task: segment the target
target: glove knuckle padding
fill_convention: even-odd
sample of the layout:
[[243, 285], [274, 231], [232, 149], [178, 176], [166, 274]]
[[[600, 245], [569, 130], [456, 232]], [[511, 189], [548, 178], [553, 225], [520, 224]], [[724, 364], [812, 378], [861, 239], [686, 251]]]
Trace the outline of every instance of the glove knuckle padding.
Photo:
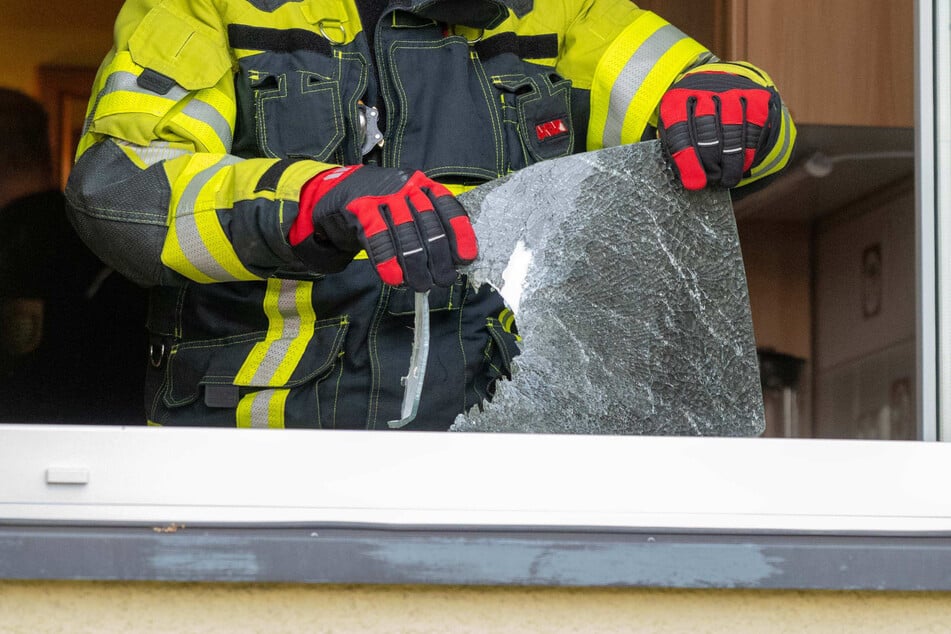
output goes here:
[[465, 208], [451, 195], [437, 197], [433, 199], [435, 209], [445, 229], [453, 259], [458, 264], [468, 264], [475, 260], [478, 254], [478, 246], [476, 236]]
[[671, 156], [674, 166], [685, 187], [696, 190], [712, 183], [733, 188], [749, 170], [764, 157], [769, 135], [764, 134], [779, 112], [779, 97], [774, 89], [757, 83], [746, 77], [725, 72], [707, 72], [701, 71], [686, 76], [672, 86], [662, 98], [659, 113], [659, 130], [662, 142]]
[[435, 284], [445, 286], [452, 284], [456, 278], [455, 264], [470, 263], [477, 255], [475, 236], [465, 210], [445, 187], [429, 179], [421, 172], [369, 166], [353, 166], [329, 170], [305, 185], [309, 195], [302, 190], [301, 200], [317, 200], [312, 205], [312, 235], [302, 241], [301, 236], [311, 224], [295, 222], [290, 239], [299, 251], [315, 254], [334, 249], [349, 253], [349, 261], [361, 247], [365, 250], [383, 282], [393, 285], [405, 284], [417, 291], [426, 291]]

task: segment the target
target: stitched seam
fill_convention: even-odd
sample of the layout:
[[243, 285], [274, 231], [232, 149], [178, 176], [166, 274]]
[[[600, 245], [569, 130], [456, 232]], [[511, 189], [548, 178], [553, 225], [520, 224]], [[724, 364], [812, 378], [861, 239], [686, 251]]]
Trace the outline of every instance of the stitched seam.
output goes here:
[[[352, 115], [356, 115], [356, 109], [361, 95], [365, 92], [369, 76], [368, 64], [366, 58], [362, 53], [356, 52], [351, 53], [341, 52], [339, 54], [341, 72], [340, 76], [342, 77], [343, 60], [356, 60], [360, 62], [360, 76], [356, 90], [352, 91], [352, 95], [347, 103], [346, 112]], [[352, 133], [351, 149], [356, 157], [360, 157], [362, 148], [359, 144], [359, 135], [356, 129], [356, 122], [360, 119], [357, 117], [352, 117], [354, 123]]]
[[339, 368], [334, 392], [334, 396], [331, 420], [331, 429], [337, 429], [337, 417], [340, 387], [344, 370], [343, 358], [345, 357], [345, 352], [341, 351], [338, 355]]
[[380, 397], [381, 369], [378, 357], [377, 344], [379, 325], [385, 312], [385, 306], [389, 297], [389, 287], [383, 285], [379, 294], [377, 306], [369, 328], [367, 342], [371, 368], [370, 367], [371, 379], [370, 392], [368, 396], [368, 408], [366, 424], [366, 429], [375, 429], [377, 412]]
[[[172, 357], [183, 351], [222, 348], [241, 343], [256, 343], [266, 340], [266, 330], [209, 340], [196, 341], [174, 346], [170, 354], [166, 370], [168, 386], [168, 404], [173, 405], [178, 405], [192, 401], [194, 396], [182, 399], [176, 399], [171, 396], [175, 391], [174, 375], [171, 371], [173, 364]], [[332, 317], [315, 322], [314, 332], [327, 328], [336, 328], [335, 338], [331, 343], [326, 357], [317, 365], [316, 369], [295, 380], [289, 380], [279, 387], [291, 388], [299, 386], [320, 374], [320, 369], [327, 365], [329, 360], [339, 352], [344, 337], [349, 325], [347, 318]], [[196, 385], [233, 385], [234, 375], [221, 375], [203, 374], [201, 378]]]
[[[316, 94], [327, 91], [331, 93], [334, 133], [330, 140], [317, 152], [313, 155], [315, 160], [324, 160], [343, 139], [345, 135], [345, 128], [343, 124], [343, 106], [340, 94], [340, 80], [330, 80], [313, 88], [307, 88], [305, 84], [308, 74], [322, 77], [321, 75], [307, 71], [298, 71], [301, 75], [301, 94], [312, 93]], [[340, 76], [339, 71], [340, 62], [338, 58], [338, 77]]]
[[273, 158], [280, 158], [281, 157], [270, 149], [267, 132], [268, 128], [264, 110], [265, 102], [272, 99], [287, 98], [286, 74], [281, 73], [278, 77], [278, 88], [270, 91], [265, 91], [255, 90], [255, 97], [257, 118], [256, 123], [258, 142], [260, 147], [266, 156]]
[[470, 51], [470, 61], [480, 81], [479, 82], [492, 123], [494, 135], [496, 154], [496, 168], [497, 176], [501, 176], [504, 172], [505, 155], [504, 146], [504, 133], [500, 121], [500, 115], [491, 94], [494, 89], [486, 74], [483, 66], [474, 51]]
[[401, 97], [400, 120], [393, 141], [395, 147], [393, 157], [396, 165], [400, 165], [403, 144], [405, 136], [405, 129], [408, 123], [409, 117], [407, 105], [409, 101], [402, 82], [395, 59], [395, 53], [402, 49], [437, 49], [444, 48], [450, 45], [458, 45], [460, 41], [465, 42], [465, 37], [453, 36], [436, 43], [432, 43], [409, 41], [394, 41], [391, 45], [389, 53], [389, 59], [393, 83]]

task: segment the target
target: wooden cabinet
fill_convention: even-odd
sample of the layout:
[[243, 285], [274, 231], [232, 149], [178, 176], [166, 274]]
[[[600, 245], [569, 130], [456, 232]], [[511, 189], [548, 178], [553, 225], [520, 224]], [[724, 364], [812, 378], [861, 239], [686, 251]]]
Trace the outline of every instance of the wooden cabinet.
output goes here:
[[658, 13], [712, 49], [723, 59], [746, 59], [770, 73], [798, 123], [813, 124], [911, 127], [914, 123], [914, 0], [869, 1], [865, 0], [641, 0], [638, 5]]

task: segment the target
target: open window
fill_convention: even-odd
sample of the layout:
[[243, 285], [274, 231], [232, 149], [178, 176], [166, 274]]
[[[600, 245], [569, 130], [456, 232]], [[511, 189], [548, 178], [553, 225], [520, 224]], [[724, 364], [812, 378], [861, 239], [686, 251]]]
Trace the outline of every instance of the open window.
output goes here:
[[[0, 574], [9, 578], [232, 580], [327, 582], [710, 586], [731, 587], [949, 589], [946, 571], [951, 560], [951, 503], [943, 492], [950, 450], [945, 443], [855, 440], [676, 438], [599, 436], [324, 432], [10, 425], [0, 429]], [[948, 437], [951, 363], [940, 351], [951, 331], [946, 321], [951, 262], [941, 254], [951, 241], [951, 109], [948, 1], [918, 2], [917, 106], [914, 226], [915, 274], [914, 380], [900, 398], [915, 402], [914, 437], [928, 442]], [[884, 296], [874, 285], [888, 265], [886, 245], [860, 243], [853, 264], [871, 285], [855, 308], [859, 315], [882, 315]]]

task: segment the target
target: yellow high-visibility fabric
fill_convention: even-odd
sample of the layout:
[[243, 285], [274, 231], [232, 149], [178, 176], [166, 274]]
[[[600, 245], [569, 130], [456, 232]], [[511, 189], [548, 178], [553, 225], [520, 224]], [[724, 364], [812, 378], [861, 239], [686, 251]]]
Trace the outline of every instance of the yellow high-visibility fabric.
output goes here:
[[[218, 213], [227, 213], [239, 202], [259, 199], [278, 202], [281, 216], [284, 202], [298, 202], [300, 186], [316, 174], [333, 166], [315, 161], [299, 161], [285, 171], [275, 191], [257, 190], [256, 184], [276, 159], [237, 160], [229, 156], [237, 109], [232, 72], [235, 67], [228, 54], [227, 38], [216, 3], [206, 0], [128, 0], [120, 11], [115, 28], [115, 47], [102, 64], [93, 88], [85, 129], [77, 151], [77, 157], [102, 140], [116, 140], [133, 163], [144, 170], [151, 164], [144, 159], [152, 147], [175, 148], [178, 154], [162, 163], [171, 191], [167, 225], [169, 229], [162, 252], [162, 263], [189, 279], [202, 283], [262, 279], [249, 271], [222, 228]], [[164, 96], [141, 87], [138, 80], [147, 69], [167, 76], [175, 84]], [[186, 214], [194, 234], [188, 242], [192, 252], [187, 254], [180, 239], [181, 201], [190, 198]], [[291, 8], [274, 14], [276, 22], [294, 25]], [[207, 271], [193, 264], [195, 253], [212, 264]], [[233, 2], [228, 6], [243, 12], [254, 8], [248, 2]]]
[[709, 51], [658, 16], [646, 11], [627, 27], [609, 47], [598, 63], [591, 91], [591, 112], [588, 134], [588, 150], [640, 141], [648, 125], [655, 117], [661, 97], [680, 74], [709, 55]]
[[[284, 202], [296, 202], [300, 185], [331, 165], [303, 160], [284, 172], [275, 191], [256, 191], [256, 185], [274, 159], [249, 159], [238, 162], [220, 161], [230, 153], [237, 109], [233, 76], [239, 58], [254, 51], [229, 50], [227, 24], [242, 24], [279, 29], [309, 29], [346, 43], [354, 39], [363, 27], [353, 0], [305, 0], [285, 3], [273, 11], [261, 11], [245, 0], [127, 0], [116, 19], [114, 49], [106, 58], [97, 77], [79, 155], [94, 144], [110, 138], [125, 144], [123, 150], [138, 167], [147, 168], [147, 149], [154, 143], [192, 153], [163, 161], [173, 202], [191, 194], [202, 204], [191, 208], [203, 246], [216, 264], [207, 272], [190, 265], [178, 240], [175, 203], [170, 206], [168, 243], [163, 249], [163, 262], [171, 269], [200, 283], [258, 278], [228, 240], [217, 211], [227, 213], [236, 203], [258, 199], [277, 201], [282, 214]], [[557, 34], [559, 54], [553, 59], [532, 61], [551, 65], [578, 88], [590, 88], [590, 119], [587, 149], [639, 141], [647, 125], [655, 120], [660, 96], [681, 73], [711, 56], [708, 51], [659, 17], [626, 0], [536, 0], [534, 10], [520, 18], [513, 15], [483, 37], [510, 30], [518, 35]], [[790, 120], [788, 131], [753, 176], [757, 178], [780, 169], [788, 159], [795, 133]], [[170, 93], [158, 94], [142, 88], [138, 81], [147, 68], [175, 83]], [[192, 186], [194, 178], [210, 176], [191, 162], [200, 156], [199, 163], [220, 164], [216, 173], [199, 187]], [[624, 72], [633, 59], [644, 71], [635, 84], [624, 84], [633, 74]], [[660, 39], [662, 46], [643, 48], [661, 31], [673, 40]]]
[[307, 345], [313, 335], [316, 317], [311, 301], [313, 282], [299, 282], [272, 278], [268, 280], [264, 303], [264, 311], [268, 318], [269, 325], [265, 339], [254, 347], [234, 379], [234, 384], [244, 386], [282, 386], [287, 383], [303, 355]]
[[286, 389], [265, 389], [245, 395], [241, 398], [235, 411], [236, 427], [241, 428], [260, 428], [281, 429], [285, 428], [285, 409], [290, 390]]

